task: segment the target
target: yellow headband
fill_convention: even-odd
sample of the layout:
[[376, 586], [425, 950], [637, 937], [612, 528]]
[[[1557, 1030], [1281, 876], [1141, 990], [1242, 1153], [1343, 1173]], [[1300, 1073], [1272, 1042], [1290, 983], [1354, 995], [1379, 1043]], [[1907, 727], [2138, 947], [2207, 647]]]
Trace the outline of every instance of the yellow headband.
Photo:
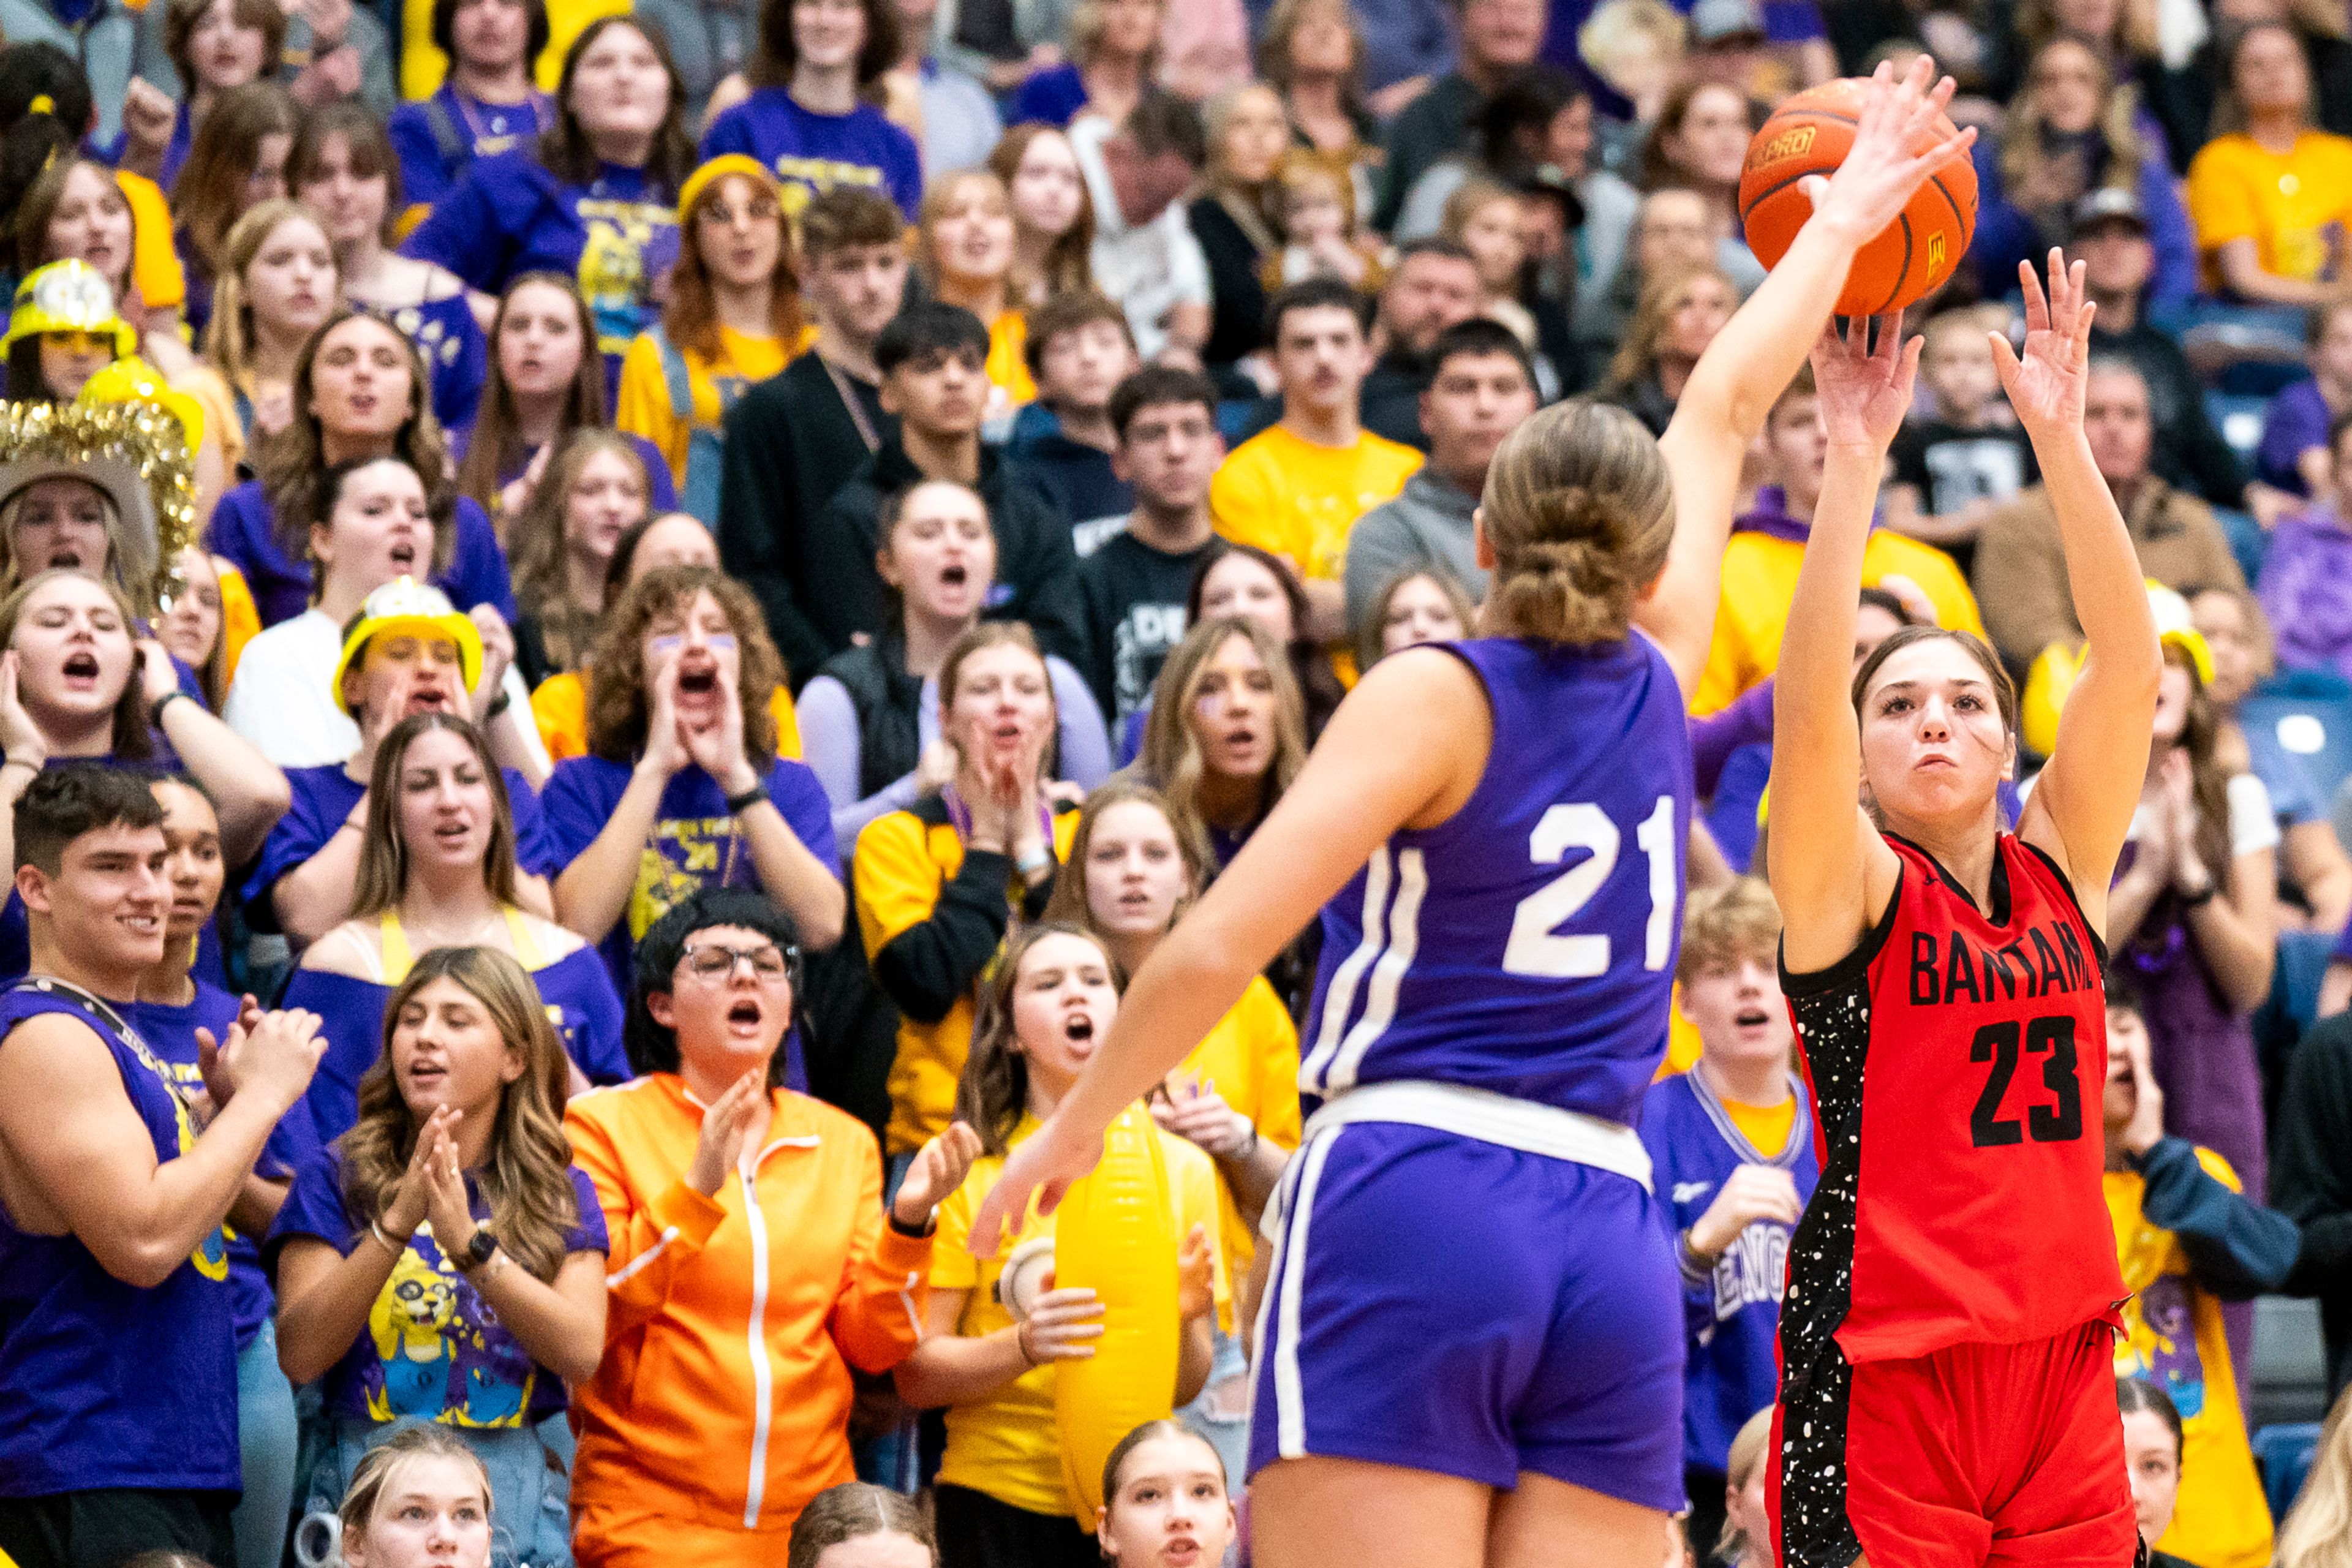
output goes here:
[[776, 174], [747, 153], [726, 153], [702, 163], [689, 174], [679, 191], [677, 211], [681, 221], [689, 218], [700, 196], [719, 180], [730, 175], [741, 175], [760, 184], [772, 195], [780, 195]]

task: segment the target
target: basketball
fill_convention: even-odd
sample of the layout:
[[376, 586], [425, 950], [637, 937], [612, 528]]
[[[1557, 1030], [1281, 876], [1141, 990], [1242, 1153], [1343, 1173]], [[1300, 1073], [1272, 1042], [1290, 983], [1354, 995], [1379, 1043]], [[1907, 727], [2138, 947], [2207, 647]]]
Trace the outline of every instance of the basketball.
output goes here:
[[[1739, 184], [1738, 203], [1748, 245], [1766, 268], [1776, 266], [1813, 209], [1799, 184], [1807, 175], [1832, 174], [1852, 146], [1868, 81], [1847, 78], [1793, 95], [1776, 110], [1751, 141]], [[1835, 309], [1840, 316], [1875, 315], [1907, 306], [1947, 281], [1971, 241], [1979, 201], [1974, 164], [1963, 157], [1941, 170], [1919, 188], [1896, 220], [1857, 252]], [[1912, 148], [1915, 154], [1956, 133], [1950, 119], [1940, 114]]]

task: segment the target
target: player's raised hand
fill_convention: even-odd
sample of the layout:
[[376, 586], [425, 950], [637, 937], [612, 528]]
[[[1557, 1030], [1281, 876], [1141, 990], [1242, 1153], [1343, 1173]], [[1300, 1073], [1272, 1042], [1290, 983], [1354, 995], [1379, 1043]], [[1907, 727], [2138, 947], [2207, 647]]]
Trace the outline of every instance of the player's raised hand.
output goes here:
[[1024, 1222], [1031, 1195], [1036, 1194], [1041, 1215], [1054, 1213], [1071, 1184], [1092, 1170], [1100, 1159], [1103, 1148], [1102, 1133], [1085, 1134], [1073, 1128], [1057, 1112], [1009, 1155], [1001, 1173], [976, 1211], [966, 1246], [976, 1256], [986, 1258], [996, 1255], [1007, 1227], [1016, 1232]]
[[1800, 186], [1812, 201], [1816, 222], [1829, 222], [1843, 239], [1858, 247], [1875, 237], [1900, 215], [1915, 192], [1937, 172], [1967, 156], [1977, 134], [1972, 127], [1927, 142], [1958, 86], [1949, 75], [1936, 80], [1931, 59], [1923, 54], [1899, 79], [1889, 64], [1883, 61], [1870, 80], [1850, 151], [1831, 177], [1809, 176]]
[[1903, 340], [1901, 311], [1877, 319], [1877, 342], [1870, 344], [1872, 321], [1849, 318], [1843, 331], [1835, 321], [1825, 328], [1811, 356], [1826, 437], [1832, 447], [1859, 447], [1884, 454], [1912, 405], [1913, 383], [1925, 339]]
[[2024, 300], [2027, 333], [2021, 360], [2000, 332], [1989, 334], [1997, 371], [2021, 423], [2033, 440], [2065, 437], [2082, 429], [2085, 411], [2090, 334], [2096, 306], [2087, 299], [2084, 262], [2068, 265], [2060, 248], [2049, 251], [2047, 293], [2029, 261], [2020, 263], [2019, 275]]

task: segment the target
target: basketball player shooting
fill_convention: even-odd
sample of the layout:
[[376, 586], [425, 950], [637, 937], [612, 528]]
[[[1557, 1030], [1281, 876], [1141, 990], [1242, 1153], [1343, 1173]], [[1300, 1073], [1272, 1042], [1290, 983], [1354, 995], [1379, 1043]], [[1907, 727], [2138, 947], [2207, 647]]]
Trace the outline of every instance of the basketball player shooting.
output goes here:
[[1827, 469], [1778, 667], [1768, 857], [1784, 919], [1783, 976], [1816, 1105], [1822, 1177], [1792, 1242], [1780, 1329], [1783, 1379], [1766, 1492], [1787, 1568], [2125, 1567], [2138, 1550], [2111, 1372], [2122, 1286], [2101, 1185], [2100, 1106], [2106, 1062], [2103, 973], [2109, 883], [2142, 789], [2160, 671], [2158, 642], [2126, 525], [2096, 469], [2083, 427], [2091, 318], [2082, 268], [2052, 251], [2047, 287], [2021, 265], [2028, 331], [2021, 359], [1999, 333], [1990, 340], [2003, 387], [2032, 444], [2056, 515], [2088, 658], [2014, 834], [2003, 831], [1996, 789], [2017, 765], [2017, 694], [1996, 656], [1975, 637], [1927, 626], [1897, 631], [1854, 672], [1851, 644], [1866, 538], [1886, 449], [1909, 405], [1921, 340], [1902, 341], [1899, 317], [1826, 331], [1811, 356], [1830, 445]]

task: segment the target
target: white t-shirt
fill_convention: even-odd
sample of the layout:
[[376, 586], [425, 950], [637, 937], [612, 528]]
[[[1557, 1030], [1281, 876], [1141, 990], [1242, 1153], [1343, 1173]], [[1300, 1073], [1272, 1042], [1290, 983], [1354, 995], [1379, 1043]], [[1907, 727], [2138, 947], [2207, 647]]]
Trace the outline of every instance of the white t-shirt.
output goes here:
[[[329, 615], [314, 606], [258, 634], [245, 647], [222, 710], [222, 720], [281, 769], [345, 763], [361, 747], [358, 725], [334, 703], [331, 686], [342, 639], [341, 629]], [[519, 712], [529, 712], [529, 694], [516, 668], [509, 664], [501, 689]], [[549, 765], [535, 723], [517, 725], [543, 774]]]
[[1190, 227], [1181, 198], [1143, 225], [1129, 227], [1120, 213], [1101, 148], [1114, 128], [1099, 116], [1087, 116], [1070, 126], [1068, 135], [1093, 205], [1097, 227], [1089, 257], [1097, 288], [1123, 306], [1140, 356], [1149, 361], [1167, 347], [1166, 316], [1178, 304], [1210, 305], [1212, 298], [1206, 258]]

